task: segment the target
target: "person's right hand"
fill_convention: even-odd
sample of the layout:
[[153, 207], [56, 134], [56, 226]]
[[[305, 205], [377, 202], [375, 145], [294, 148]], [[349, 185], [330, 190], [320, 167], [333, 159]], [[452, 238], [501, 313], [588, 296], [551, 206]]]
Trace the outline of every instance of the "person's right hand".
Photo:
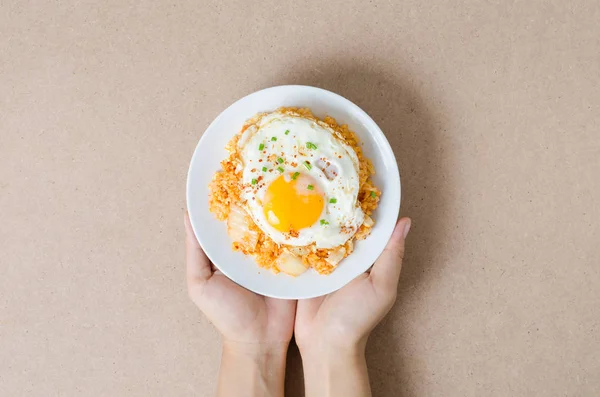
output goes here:
[[[398, 282], [403, 259], [405, 238], [410, 228], [411, 222], [409, 218], [401, 218], [397, 224], [389, 243], [370, 271], [361, 275], [339, 290], [326, 296], [305, 300], [298, 300], [295, 325], [295, 338], [304, 362], [307, 396], [325, 396], [329, 395], [362, 396], [370, 395], [364, 352], [368, 335], [390, 310], [396, 299]], [[336, 379], [343, 379], [342, 383], [335, 385]]]
[[404, 252], [404, 241], [410, 227], [410, 219], [404, 218], [398, 222], [394, 232], [386, 248], [371, 269], [370, 273], [364, 273], [339, 290], [329, 295], [311, 299], [298, 301], [295, 326], [295, 338], [300, 349], [306, 349], [317, 343], [346, 347], [364, 343], [370, 332], [381, 320], [391, 308], [396, 298], [397, 288]]

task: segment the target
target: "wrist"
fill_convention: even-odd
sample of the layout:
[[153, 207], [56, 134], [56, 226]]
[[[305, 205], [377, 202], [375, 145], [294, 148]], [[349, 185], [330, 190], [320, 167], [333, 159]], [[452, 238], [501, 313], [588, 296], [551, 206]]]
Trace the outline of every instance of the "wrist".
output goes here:
[[289, 343], [280, 342], [266, 343], [259, 342], [255, 343], [231, 341], [224, 338], [222, 346], [223, 354], [227, 354], [235, 356], [243, 356], [248, 358], [277, 357], [283, 356], [285, 358], [288, 348]]
[[356, 340], [341, 340], [343, 339], [331, 340], [315, 338], [299, 343], [297, 340], [298, 347], [303, 359], [326, 359], [330, 357], [336, 357], [342, 355], [348, 357], [362, 357], [365, 353], [367, 337]]
[[319, 363], [320, 366], [332, 365], [341, 360], [355, 362], [353, 361], [364, 359], [365, 355], [365, 350], [366, 344], [361, 342], [349, 344], [332, 344], [314, 343], [307, 346], [298, 347], [304, 363], [305, 362], [312, 364]]
[[283, 396], [287, 348], [287, 344], [275, 343], [245, 343], [223, 340], [221, 367], [219, 379], [218, 395], [227, 396], [231, 395], [272, 396]]
[[345, 344], [347, 345], [333, 344], [324, 345], [319, 343], [313, 343], [300, 349], [303, 364], [306, 394], [307, 397], [325, 397], [344, 396], [348, 397], [361, 396], [371, 396], [370, 392], [365, 353], [365, 343]]

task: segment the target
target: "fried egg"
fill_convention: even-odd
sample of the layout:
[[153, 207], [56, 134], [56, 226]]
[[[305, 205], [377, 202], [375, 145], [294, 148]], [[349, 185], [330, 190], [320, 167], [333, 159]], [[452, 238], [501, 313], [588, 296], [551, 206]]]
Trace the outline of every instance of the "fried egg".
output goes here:
[[332, 248], [343, 244], [353, 235], [366, 217], [358, 204], [359, 180], [359, 162], [356, 154], [333, 129], [326, 124], [292, 113], [272, 112], [261, 116], [243, 132], [237, 144], [241, 154], [242, 186], [242, 204], [259, 228], [277, 243], [295, 246], [305, 246], [314, 243], [317, 248]]

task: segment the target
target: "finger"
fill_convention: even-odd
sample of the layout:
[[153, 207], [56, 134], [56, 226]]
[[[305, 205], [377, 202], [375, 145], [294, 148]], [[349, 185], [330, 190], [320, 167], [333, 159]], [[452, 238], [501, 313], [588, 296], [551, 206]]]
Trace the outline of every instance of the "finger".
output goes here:
[[375, 286], [382, 289], [396, 290], [401, 270], [405, 246], [405, 239], [411, 227], [411, 220], [408, 218], [401, 218], [398, 222], [390, 239], [386, 247], [371, 269], [370, 276]]
[[184, 221], [186, 232], [186, 250], [187, 278], [188, 288], [202, 283], [210, 278], [212, 274], [211, 265], [210, 261], [198, 243], [190, 222], [189, 216], [186, 212]]

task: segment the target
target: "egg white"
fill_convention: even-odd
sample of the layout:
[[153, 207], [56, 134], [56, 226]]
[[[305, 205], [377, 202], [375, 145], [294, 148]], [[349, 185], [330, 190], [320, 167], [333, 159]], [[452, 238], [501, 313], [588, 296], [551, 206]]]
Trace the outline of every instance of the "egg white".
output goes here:
[[[242, 198], [244, 206], [257, 225], [277, 243], [295, 246], [305, 246], [314, 242], [317, 248], [332, 248], [344, 244], [354, 233], [363, 222], [365, 217], [358, 203], [359, 181], [359, 163], [355, 151], [345, 143], [337, 133], [324, 123], [319, 123], [298, 115], [273, 112], [260, 116], [258, 121], [244, 131], [238, 143], [242, 159]], [[277, 167], [283, 168], [285, 174], [297, 172], [311, 176], [316, 182], [320, 191], [324, 193], [324, 207], [320, 217], [324, 224], [319, 221], [309, 227], [299, 230], [298, 235], [294, 237], [280, 231], [271, 226], [265, 217], [263, 209], [264, 196], [269, 185], [282, 174]], [[284, 163], [274, 165], [269, 156], [285, 159]], [[314, 144], [317, 149], [307, 149], [307, 142]], [[305, 165], [306, 160], [312, 165], [309, 171]], [[264, 166], [268, 168], [267, 172], [261, 171]], [[330, 203], [331, 198], [335, 198], [336, 203]], [[322, 169], [328, 162], [330, 167]], [[261, 179], [257, 184], [252, 182]], [[260, 151], [261, 144], [265, 147]], [[330, 171], [335, 169], [335, 175]]]

